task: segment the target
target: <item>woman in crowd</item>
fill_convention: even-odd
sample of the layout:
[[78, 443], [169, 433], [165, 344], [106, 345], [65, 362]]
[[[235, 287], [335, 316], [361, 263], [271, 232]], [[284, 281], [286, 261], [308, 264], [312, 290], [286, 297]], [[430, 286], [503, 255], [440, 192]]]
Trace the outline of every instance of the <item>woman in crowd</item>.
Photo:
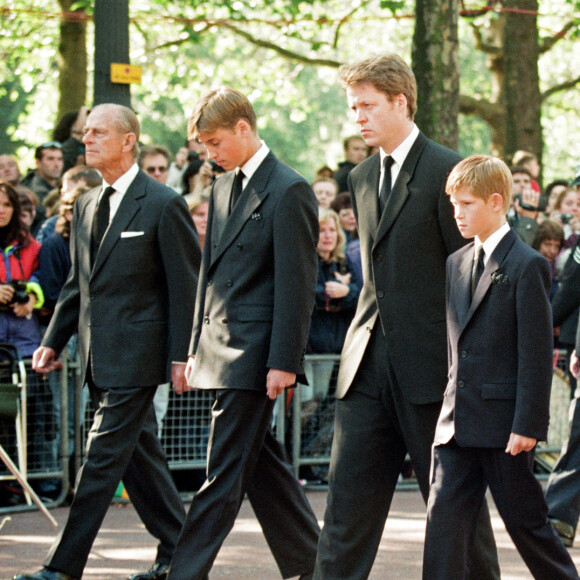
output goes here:
[[207, 188], [199, 194], [192, 196], [188, 202], [189, 211], [190, 211], [198, 237], [201, 249], [203, 250], [207, 226], [208, 211], [209, 205], [209, 194], [210, 188]]
[[556, 221], [563, 227], [565, 239], [562, 249], [567, 249], [573, 247], [577, 241], [580, 230], [580, 205], [578, 192], [573, 187], [567, 187], [565, 190], [561, 191], [554, 205], [554, 209], [550, 215], [550, 219]]
[[[341, 352], [347, 330], [354, 315], [361, 287], [354, 282], [348, 261], [345, 256], [345, 236], [340, 224], [338, 215], [331, 209], [319, 209], [319, 222], [320, 230], [317, 248], [318, 258], [318, 276], [314, 311], [312, 315], [308, 346], [311, 354], [329, 354], [336, 355]], [[329, 453], [333, 419], [334, 384], [333, 375], [338, 367], [337, 357], [333, 356], [325, 360], [305, 360], [305, 372], [309, 385], [301, 387], [300, 394], [302, 403], [301, 424], [303, 428], [301, 446], [302, 452], [308, 454], [317, 453]], [[321, 466], [301, 470], [301, 477], [311, 480], [326, 480], [327, 467]]]
[[546, 220], [541, 223], [539, 227], [537, 236], [532, 246], [536, 250], [546, 258], [550, 263], [552, 278], [552, 284], [550, 296], [550, 301], [554, 296], [559, 286], [559, 282], [556, 276], [556, 259], [561, 249], [564, 239], [564, 231], [560, 224], [552, 220]]
[[30, 236], [28, 228], [21, 218], [21, 207], [19, 195], [15, 189], [6, 182], [0, 182], [0, 243], [3, 259], [0, 263], [0, 340], [14, 344], [18, 347], [23, 357], [29, 357], [40, 344], [40, 329], [38, 319], [33, 312], [43, 305], [44, 295], [39, 283], [38, 274], [40, 245]]
[[205, 188], [212, 184], [215, 177], [214, 169], [209, 161], [197, 158], [190, 160], [182, 178], [183, 193], [186, 197], [186, 202], [191, 197], [201, 194]]
[[[320, 234], [317, 247], [318, 259], [318, 277], [314, 310], [312, 315], [309, 339], [309, 353], [332, 353], [337, 354], [341, 352], [348, 327], [354, 315], [361, 287], [353, 281], [349, 264], [345, 257], [345, 237], [336, 213], [328, 209], [319, 209]], [[321, 362], [315, 366], [327, 377], [323, 380], [309, 380], [309, 384], [328, 386], [334, 363], [330, 362], [324, 370]], [[306, 370], [307, 376], [313, 369], [308, 365]]]

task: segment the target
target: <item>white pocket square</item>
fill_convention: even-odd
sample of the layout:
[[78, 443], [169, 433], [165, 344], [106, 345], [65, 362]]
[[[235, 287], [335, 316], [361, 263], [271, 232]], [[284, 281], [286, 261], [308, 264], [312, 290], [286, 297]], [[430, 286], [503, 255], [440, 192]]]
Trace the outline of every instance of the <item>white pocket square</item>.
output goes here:
[[123, 231], [125, 232], [121, 232], [120, 238], [128, 238], [140, 236], [144, 235], [144, 231]]

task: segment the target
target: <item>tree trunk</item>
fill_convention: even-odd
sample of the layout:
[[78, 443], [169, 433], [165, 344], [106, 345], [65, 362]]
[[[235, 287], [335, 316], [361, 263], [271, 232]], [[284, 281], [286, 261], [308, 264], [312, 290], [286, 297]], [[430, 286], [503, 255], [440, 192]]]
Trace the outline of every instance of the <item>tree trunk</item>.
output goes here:
[[[82, 8], [73, 13], [69, 12], [75, 0], [59, 0], [59, 5], [63, 13], [69, 13], [61, 20], [60, 29], [60, 39], [58, 49], [58, 56], [59, 78], [58, 84], [59, 96], [57, 121], [67, 112], [75, 111], [85, 104], [86, 97], [87, 75], [86, 22]], [[79, 19], [74, 18], [74, 14], [79, 14]]]
[[541, 96], [539, 86], [538, 63], [538, 41], [537, 16], [538, 4], [537, 0], [504, 0], [504, 8], [517, 8], [523, 12], [506, 12], [503, 41], [503, 48], [505, 67], [504, 89], [505, 109], [505, 154], [508, 161], [519, 148], [531, 152], [541, 159], [542, 150], [541, 113]]
[[459, 82], [458, 51], [458, 0], [417, 0], [415, 10], [415, 25], [412, 50], [413, 69], [417, 80], [418, 92], [418, 108], [416, 118], [417, 124], [427, 136], [444, 145], [457, 150], [458, 142]]

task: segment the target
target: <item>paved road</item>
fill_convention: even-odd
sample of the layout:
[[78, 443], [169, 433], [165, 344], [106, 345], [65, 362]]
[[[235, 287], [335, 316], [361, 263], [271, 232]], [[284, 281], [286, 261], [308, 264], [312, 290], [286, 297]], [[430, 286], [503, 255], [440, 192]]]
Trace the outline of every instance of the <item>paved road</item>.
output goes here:
[[[155, 555], [154, 544], [130, 504], [115, 504], [110, 509], [94, 547], [83, 578], [87, 580], [123, 580], [136, 571], [148, 568]], [[417, 580], [421, 579], [421, 562], [425, 520], [424, 507], [419, 493], [415, 491], [402, 491], [396, 493], [377, 559], [370, 578], [374, 580], [396, 579]], [[220, 552], [211, 575], [211, 580], [225, 579], [234, 580], [279, 580], [280, 576], [249, 504], [245, 501], [234, 528]], [[48, 521], [37, 511], [14, 514], [0, 531], [0, 580], [8, 580], [17, 572], [37, 570], [54, 536]], [[503, 580], [519, 580], [531, 578], [507, 534], [493, 506], [492, 518], [500, 555]], [[319, 519], [323, 516], [326, 497], [325, 491], [308, 491], [308, 497]], [[64, 522], [68, 508], [59, 508], [51, 511], [59, 522]], [[580, 549], [574, 548], [570, 550], [576, 564], [580, 568]]]

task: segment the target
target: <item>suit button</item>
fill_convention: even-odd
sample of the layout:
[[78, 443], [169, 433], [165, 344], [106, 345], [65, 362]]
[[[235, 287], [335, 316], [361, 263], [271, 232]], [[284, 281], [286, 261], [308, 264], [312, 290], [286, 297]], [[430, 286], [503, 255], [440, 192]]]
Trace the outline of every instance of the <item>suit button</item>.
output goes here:
[[465, 385], [463, 381], [458, 381], [457, 385], [459, 388], [463, 388]]
[[383, 259], [381, 254], [377, 255], [375, 259], [377, 262], [381, 262], [382, 260]]
[[210, 320], [208, 316], [205, 316], [203, 320], [205, 324], [209, 324], [210, 322]]
[[226, 318], [224, 318], [220, 321], [224, 324], [228, 324], [228, 319]]
[[213, 284], [213, 280], [208, 280], [207, 282], [207, 286], [211, 286]]
[[383, 291], [378, 290], [376, 294], [379, 299], [383, 298], [384, 296], [384, 295]]
[[243, 245], [241, 243], [237, 243], [236, 246], [239, 250], [242, 250], [243, 249]]
[[467, 351], [463, 350], [460, 354], [461, 358], [467, 358], [468, 354]]
[[233, 281], [231, 280], [227, 280], [226, 282], [226, 286], [229, 287], [233, 286]]

